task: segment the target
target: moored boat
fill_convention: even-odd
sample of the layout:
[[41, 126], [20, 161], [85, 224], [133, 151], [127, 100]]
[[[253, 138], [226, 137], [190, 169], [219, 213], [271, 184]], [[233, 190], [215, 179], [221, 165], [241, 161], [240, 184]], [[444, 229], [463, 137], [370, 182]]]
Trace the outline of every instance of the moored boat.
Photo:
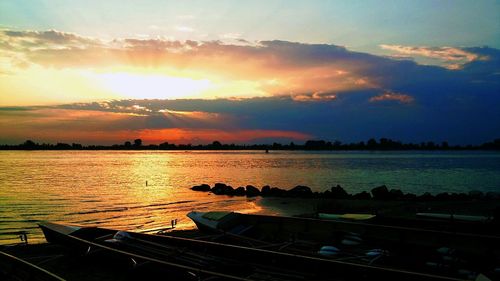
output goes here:
[[224, 280], [365, 280], [377, 278], [385, 280], [463, 280], [455, 278], [435, 275], [347, 262], [265, 250], [176, 237], [144, 234], [91, 227], [67, 227], [63, 225], [51, 223], [41, 223], [40, 226], [49, 241], [55, 243], [61, 243], [90, 254], [94, 252], [106, 253], [116, 258], [127, 259], [133, 259], [138, 265], [147, 262], [154, 265], [205, 276], [210, 276]]
[[343, 220], [350, 221], [367, 221], [372, 219], [376, 217], [376, 215], [370, 214], [360, 214], [352, 213], [338, 214], [322, 213], [318, 213], [318, 218], [321, 219]]
[[[280, 250], [292, 252], [309, 250], [309, 255], [314, 255], [322, 251], [324, 246], [333, 246], [339, 249], [338, 253], [346, 252], [350, 254], [369, 253], [390, 253], [386, 256], [380, 255], [391, 265], [404, 267], [408, 264], [414, 264], [413, 269], [429, 270], [431, 272], [465, 272], [464, 268], [471, 268], [477, 271], [487, 271], [499, 266], [500, 246], [500, 236], [487, 235], [441, 231], [417, 228], [363, 223], [359, 222], [290, 217], [243, 214], [232, 212], [192, 212], [188, 215], [201, 230], [219, 234], [218, 241], [226, 240], [235, 243], [249, 239], [250, 243], [265, 242], [269, 245], [280, 245]], [[443, 254], [438, 251], [443, 248], [452, 249], [451, 254]], [[282, 246], [284, 242], [288, 242], [286, 247]], [[335, 252], [335, 257], [340, 256]], [[371, 251], [376, 249], [381, 251]]]

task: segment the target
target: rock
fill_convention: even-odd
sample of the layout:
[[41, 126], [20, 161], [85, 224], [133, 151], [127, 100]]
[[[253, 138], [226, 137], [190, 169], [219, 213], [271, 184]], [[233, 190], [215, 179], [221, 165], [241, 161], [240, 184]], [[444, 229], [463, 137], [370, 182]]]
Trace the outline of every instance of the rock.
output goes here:
[[373, 196], [374, 199], [379, 200], [385, 200], [390, 199], [390, 194], [386, 186], [384, 185], [377, 187], [372, 189], [371, 192]]
[[294, 197], [307, 198], [312, 196], [312, 191], [310, 187], [298, 185], [287, 192], [287, 195], [291, 197]]
[[260, 190], [255, 187], [251, 185], [247, 185], [246, 188], [246, 196], [249, 197], [254, 197], [260, 195]]
[[243, 186], [239, 186], [241, 187], [236, 188], [233, 193], [233, 195], [238, 196], [244, 196], [245, 194], [245, 188]]
[[200, 185], [191, 187], [191, 190], [196, 191], [210, 191], [211, 189], [209, 185], [207, 184], [202, 184]]
[[270, 186], [268, 185], [266, 185], [262, 187], [261, 192], [261, 196], [265, 197], [266, 196], [270, 196], [271, 190]]
[[224, 194], [224, 190], [226, 185], [223, 183], [216, 183], [212, 189], [211, 188], [211, 192], [217, 195], [221, 195]]
[[329, 197], [336, 199], [345, 199], [349, 197], [348, 193], [339, 185], [335, 186], [332, 186], [331, 189], [331, 193], [327, 194], [329, 195]]
[[370, 200], [371, 198], [371, 197], [370, 193], [369, 193], [365, 191], [358, 193], [352, 196], [354, 197], [351, 198], [355, 199], [362, 200]]
[[226, 184], [222, 183], [215, 183], [214, 188], [223, 188], [227, 185]]
[[223, 183], [216, 183], [212, 189], [211, 188], [211, 192], [217, 195], [233, 195], [234, 189], [230, 186], [227, 185]]
[[226, 195], [230, 195], [230, 196], [234, 195], [234, 188], [232, 186], [226, 185], [226, 187], [224, 189], [224, 194]]
[[391, 189], [389, 193], [390, 193], [390, 199], [402, 199], [404, 196], [403, 192], [401, 190], [397, 189]]
[[272, 187], [270, 191], [270, 196], [277, 197], [285, 197], [287, 195], [287, 191], [279, 188], [277, 187]]

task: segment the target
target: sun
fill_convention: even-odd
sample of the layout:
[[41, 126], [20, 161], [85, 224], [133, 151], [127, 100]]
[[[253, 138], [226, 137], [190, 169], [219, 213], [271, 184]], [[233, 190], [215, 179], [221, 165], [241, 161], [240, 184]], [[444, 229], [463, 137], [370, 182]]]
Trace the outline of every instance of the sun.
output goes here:
[[156, 74], [146, 74], [117, 72], [119, 73], [101, 73], [96, 77], [105, 88], [125, 98], [136, 99], [169, 99], [192, 98], [200, 98], [205, 91], [209, 90], [213, 86], [211, 81], [207, 79], [195, 79], [184, 77], [179, 77]]

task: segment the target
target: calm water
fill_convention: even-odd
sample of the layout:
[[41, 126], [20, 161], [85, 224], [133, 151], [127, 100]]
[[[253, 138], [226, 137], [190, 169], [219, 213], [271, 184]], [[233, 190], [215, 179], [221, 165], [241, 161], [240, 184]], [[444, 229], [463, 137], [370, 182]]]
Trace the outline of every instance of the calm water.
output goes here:
[[35, 223], [43, 219], [82, 224], [89, 224], [131, 230], [144, 230], [168, 226], [172, 219], [179, 218], [178, 227], [186, 228], [194, 226], [184, 215], [191, 210], [237, 210], [243, 212], [271, 213], [259, 206], [259, 199], [233, 198], [193, 192], [188, 187], [202, 183], [224, 182], [235, 187], [250, 184], [260, 187], [266, 184], [283, 188], [290, 188], [298, 184], [307, 185], [319, 192], [339, 183], [351, 193], [370, 189], [383, 183], [390, 188], [399, 188], [406, 192], [467, 192], [471, 190], [500, 191], [500, 153], [464, 152], [338, 152], [331, 153], [299, 152], [273, 152], [269, 153], [240, 151], [226, 152], [209, 151], [201, 152], [125, 151], [0, 151], [0, 244], [18, 241], [14, 233], [20, 230], [29, 230], [31, 240], [42, 241], [42, 236]]

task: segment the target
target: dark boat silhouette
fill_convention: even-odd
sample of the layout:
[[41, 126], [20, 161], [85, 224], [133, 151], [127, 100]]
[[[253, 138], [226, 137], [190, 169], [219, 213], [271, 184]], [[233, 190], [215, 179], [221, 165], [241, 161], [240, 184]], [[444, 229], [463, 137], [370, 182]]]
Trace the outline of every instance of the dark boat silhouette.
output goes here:
[[[380, 253], [381, 257], [376, 260], [384, 265], [420, 271], [445, 273], [451, 276], [460, 276], [459, 272], [471, 271], [480, 272], [494, 271], [500, 264], [500, 236], [490, 235], [444, 231], [403, 226], [384, 225], [352, 221], [328, 220], [307, 218], [243, 214], [232, 212], [191, 212], [187, 215], [194, 221], [200, 231], [213, 234], [214, 239], [228, 243], [244, 245], [253, 245], [286, 252], [315, 256], [327, 254], [333, 255], [341, 259], [373, 263], [368, 259], [354, 259], [350, 257], [368, 256]], [[334, 254], [330, 249], [337, 249]], [[387, 253], [382, 257], [382, 253]]]
[[197, 280], [208, 278], [212, 280], [382, 280], [463, 280], [455, 278], [375, 266], [359, 264], [322, 258], [266, 250], [177, 237], [137, 233], [93, 227], [87, 227], [69, 226], [47, 222], [39, 224], [48, 242], [63, 244], [80, 253], [106, 255], [116, 260], [121, 260], [124, 265], [133, 261], [138, 267], [146, 263], [156, 269], [167, 269], [179, 276], [178, 281], [191, 276]]

